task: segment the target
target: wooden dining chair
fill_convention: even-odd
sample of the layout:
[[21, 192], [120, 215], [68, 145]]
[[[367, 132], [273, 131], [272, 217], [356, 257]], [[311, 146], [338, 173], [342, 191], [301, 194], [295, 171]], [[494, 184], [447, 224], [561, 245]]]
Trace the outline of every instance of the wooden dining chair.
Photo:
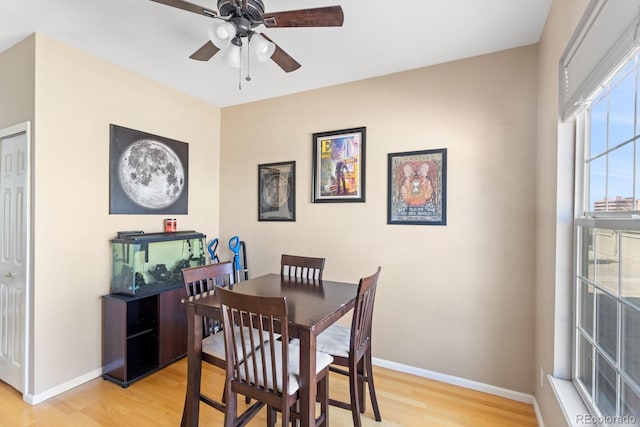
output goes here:
[[284, 276], [321, 280], [325, 262], [325, 258], [299, 256], [282, 254], [281, 259], [281, 275]]
[[[213, 292], [217, 289], [229, 286], [234, 284], [235, 273], [232, 262], [223, 262], [182, 269], [184, 286], [189, 299], [196, 299]], [[222, 323], [221, 319], [203, 318], [202, 361], [206, 362], [221, 369], [226, 369], [226, 359], [224, 334], [220, 332]], [[206, 395], [200, 394], [200, 400], [221, 412], [225, 412], [224, 393], [220, 401]], [[256, 331], [248, 331], [244, 332], [247, 339], [244, 345], [259, 345], [259, 340], [251, 341], [248, 337], [257, 338]]]
[[[288, 425], [291, 419], [298, 419], [295, 407], [299, 397], [299, 385], [300, 365], [299, 346], [289, 344], [288, 319], [288, 311], [285, 297], [271, 297], [248, 295], [224, 289], [217, 291], [223, 314], [223, 321], [227, 352], [226, 384], [227, 410], [225, 414], [225, 427], [245, 425], [263, 405], [268, 405], [267, 426], [275, 425], [275, 410], [282, 413], [281, 421], [283, 427]], [[320, 413], [315, 425], [328, 426], [328, 368], [334, 358], [324, 353], [316, 352], [316, 372]], [[250, 347], [235, 345], [245, 339], [243, 332], [246, 328], [258, 330], [264, 344], [252, 351]], [[237, 397], [239, 393], [257, 401], [240, 415], [237, 410]], [[281, 339], [273, 332], [277, 330], [281, 335]], [[233, 325], [241, 326], [234, 329]]]
[[364, 413], [364, 383], [367, 383], [376, 421], [381, 421], [380, 413], [375, 391], [372, 368], [371, 337], [373, 311], [378, 279], [381, 270], [378, 266], [377, 272], [369, 277], [362, 278], [359, 283], [357, 297], [350, 328], [334, 324], [318, 335], [316, 349], [332, 355], [334, 360], [330, 370], [349, 377], [350, 403], [329, 399], [331, 405], [352, 411], [353, 425], [357, 427], [361, 427], [360, 412]]

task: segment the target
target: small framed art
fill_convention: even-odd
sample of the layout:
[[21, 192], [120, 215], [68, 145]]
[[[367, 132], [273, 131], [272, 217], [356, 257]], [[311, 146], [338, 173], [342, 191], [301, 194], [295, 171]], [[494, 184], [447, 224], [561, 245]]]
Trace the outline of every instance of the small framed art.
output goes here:
[[295, 161], [283, 162], [258, 165], [258, 221], [295, 221]]
[[447, 149], [428, 150], [388, 154], [388, 224], [442, 225], [446, 225], [446, 189]]
[[313, 178], [312, 199], [313, 203], [332, 202], [365, 202], [365, 151], [366, 127], [354, 128], [313, 134]]

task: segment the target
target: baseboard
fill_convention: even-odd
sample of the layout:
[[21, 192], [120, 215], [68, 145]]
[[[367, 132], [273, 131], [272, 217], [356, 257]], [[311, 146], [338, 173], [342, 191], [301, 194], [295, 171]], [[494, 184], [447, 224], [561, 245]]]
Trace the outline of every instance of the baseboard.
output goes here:
[[544, 427], [544, 424], [542, 414], [540, 410], [540, 408], [534, 396], [533, 404], [534, 410], [538, 424], [539, 427]]
[[99, 377], [102, 375], [102, 368], [100, 368], [56, 386], [41, 393], [35, 394], [26, 394], [24, 398], [25, 402], [31, 405], [36, 405], [50, 398], [67, 391], [87, 382]]
[[535, 399], [532, 395], [503, 388], [466, 379], [454, 376], [414, 367], [377, 358], [371, 358], [374, 365], [426, 378], [431, 379], [458, 386], [487, 393], [494, 395], [529, 404], [534, 404]]

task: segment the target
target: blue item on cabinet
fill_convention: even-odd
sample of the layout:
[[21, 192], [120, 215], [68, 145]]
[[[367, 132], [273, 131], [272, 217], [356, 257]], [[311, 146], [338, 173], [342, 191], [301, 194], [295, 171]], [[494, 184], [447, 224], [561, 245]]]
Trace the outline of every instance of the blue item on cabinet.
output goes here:
[[[236, 274], [236, 281], [240, 281], [241, 276], [240, 273], [243, 272], [244, 280], [248, 280], [248, 272], [246, 256], [246, 246], [245, 242], [240, 240], [237, 235], [231, 238], [229, 242], [229, 246], [230, 250], [234, 253], [233, 263]], [[242, 251], [242, 262], [240, 255]]]
[[218, 263], [221, 261], [220, 260], [216, 252], [217, 251], [218, 243], [219, 243], [218, 238], [214, 238], [207, 246], [207, 249], [210, 255], [211, 262], [214, 263]]

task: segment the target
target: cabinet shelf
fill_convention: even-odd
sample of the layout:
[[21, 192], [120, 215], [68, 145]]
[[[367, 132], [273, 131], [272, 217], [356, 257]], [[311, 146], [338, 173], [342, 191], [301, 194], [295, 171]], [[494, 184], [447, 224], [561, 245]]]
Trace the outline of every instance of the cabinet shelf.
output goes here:
[[140, 336], [154, 332], [155, 332], [155, 328], [149, 328], [151, 329], [144, 330], [128, 336], [127, 339], [131, 339], [136, 338]]

